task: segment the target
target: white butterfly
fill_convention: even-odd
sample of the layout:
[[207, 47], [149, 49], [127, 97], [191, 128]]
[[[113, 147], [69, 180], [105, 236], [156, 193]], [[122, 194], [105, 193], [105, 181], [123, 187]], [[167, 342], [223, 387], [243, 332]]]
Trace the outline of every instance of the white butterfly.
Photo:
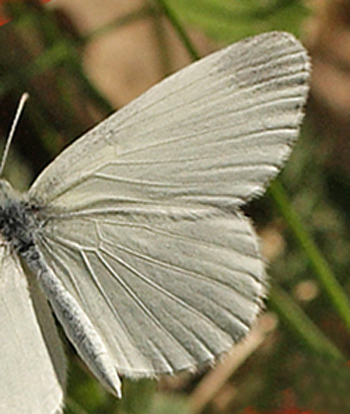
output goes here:
[[297, 137], [308, 89], [309, 63], [306, 51], [294, 37], [286, 33], [272, 32], [239, 42], [207, 57], [170, 77], [100, 124], [62, 152], [40, 175], [26, 194], [18, 195], [5, 180], [0, 180], [0, 228], [2, 233], [0, 292], [0, 412], [43, 414], [61, 412], [65, 382], [65, 360], [46, 298], [71, 342], [94, 374], [110, 392], [120, 397], [121, 389], [118, 373], [130, 377], [145, 377], [195, 368], [213, 361], [246, 335], [260, 311], [265, 290], [265, 273], [254, 229], [238, 208], [254, 197], [262, 193], [284, 164]]

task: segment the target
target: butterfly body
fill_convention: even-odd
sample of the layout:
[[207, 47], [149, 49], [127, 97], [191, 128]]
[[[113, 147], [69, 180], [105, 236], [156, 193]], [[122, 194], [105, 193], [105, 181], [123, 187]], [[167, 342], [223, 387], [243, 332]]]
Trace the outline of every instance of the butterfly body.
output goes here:
[[33, 250], [35, 246], [35, 240], [36, 218], [30, 205], [20, 197], [5, 180], [0, 180], [0, 231], [4, 239], [14, 251], [21, 255]]

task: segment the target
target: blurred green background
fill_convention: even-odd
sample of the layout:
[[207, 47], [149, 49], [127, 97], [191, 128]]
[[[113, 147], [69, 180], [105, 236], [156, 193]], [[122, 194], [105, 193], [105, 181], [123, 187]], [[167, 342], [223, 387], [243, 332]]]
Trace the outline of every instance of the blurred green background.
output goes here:
[[345, 414], [350, 412], [350, 368], [349, 364], [350, 334], [349, 272], [350, 266], [349, 128], [350, 94], [350, 11], [346, 1], [246, 0], [55, 0], [44, 6], [38, 1], [0, 1], [3, 14], [12, 20], [0, 27], [0, 123], [2, 144], [8, 133], [20, 95], [26, 91], [31, 96], [17, 132], [5, 174], [16, 187], [25, 189], [36, 175], [64, 147], [112, 112], [125, 104], [162, 78], [203, 55], [247, 36], [271, 30], [286, 30], [299, 37], [310, 51], [314, 68], [312, 88], [300, 139], [279, 180], [273, 184], [267, 196], [250, 204], [245, 211], [255, 222], [267, 262], [271, 285], [265, 313], [251, 336], [218, 366], [196, 374], [182, 374], [177, 377], [137, 381], [123, 380], [123, 399], [118, 401], [104, 391], [91, 375], [62, 334], [70, 364], [66, 406], [66, 414], [149, 414], [195, 414], [263, 414]]

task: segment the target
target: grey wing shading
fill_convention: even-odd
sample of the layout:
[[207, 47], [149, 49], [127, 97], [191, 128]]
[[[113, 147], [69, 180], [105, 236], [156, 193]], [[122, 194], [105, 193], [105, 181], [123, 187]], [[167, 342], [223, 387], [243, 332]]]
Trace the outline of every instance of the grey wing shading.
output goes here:
[[66, 379], [66, 363], [50, 308], [34, 280], [27, 278], [18, 260], [2, 248], [0, 252], [1, 273], [0, 288], [0, 325], [1, 329], [0, 350], [1, 359], [0, 382], [0, 412], [8, 414], [28, 413], [45, 414], [57, 414], [63, 411], [63, 398]]
[[292, 35], [280, 32], [272, 32], [238, 42], [191, 65], [160, 83], [118, 112], [105, 120], [60, 154], [38, 178], [30, 190], [30, 195], [44, 204], [51, 203], [58, 207], [73, 209], [83, 209], [87, 206], [100, 206], [119, 201], [146, 203], [151, 199], [161, 204], [191, 202], [220, 207], [239, 206], [256, 195], [263, 192], [269, 181], [277, 175], [289, 154], [292, 146], [297, 137], [303, 114], [302, 109], [306, 100], [310, 67], [306, 51]]
[[256, 236], [248, 220], [239, 213], [227, 215], [214, 209], [203, 208], [159, 210], [156, 207], [132, 212], [126, 210], [117, 214], [78, 214], [69, 218], [51, 218], [43, 230], [38, 245], [47, 265], [57, 276], [89, 318], [112, 357], [118, 372], [132, 377], [151, 376], [160, 373], [172, 373], [185, 369], [191, 369], [211, 362], [237, 342], [246, 334], [261, 309], [265, 288], [265, 275], [263, 263], [259, 254]]

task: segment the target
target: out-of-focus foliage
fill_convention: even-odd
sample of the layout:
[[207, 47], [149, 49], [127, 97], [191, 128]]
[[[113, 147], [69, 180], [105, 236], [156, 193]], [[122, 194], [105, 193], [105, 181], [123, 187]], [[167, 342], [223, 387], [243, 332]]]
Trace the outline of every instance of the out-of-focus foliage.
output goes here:
[[235, 0], [194, 0], [190, 1], [182, 0], [168, 0], [167, 3], [181, 20], [203, 29], [208, 35], [214, 39], [226, 42], [232, 42], [233, 40], [271, 30], [282, 30], [294, 33], [299, 33], [300, 23], [307, 14], [307, 9], [303, 0], [251, 0], [247, 1]]

